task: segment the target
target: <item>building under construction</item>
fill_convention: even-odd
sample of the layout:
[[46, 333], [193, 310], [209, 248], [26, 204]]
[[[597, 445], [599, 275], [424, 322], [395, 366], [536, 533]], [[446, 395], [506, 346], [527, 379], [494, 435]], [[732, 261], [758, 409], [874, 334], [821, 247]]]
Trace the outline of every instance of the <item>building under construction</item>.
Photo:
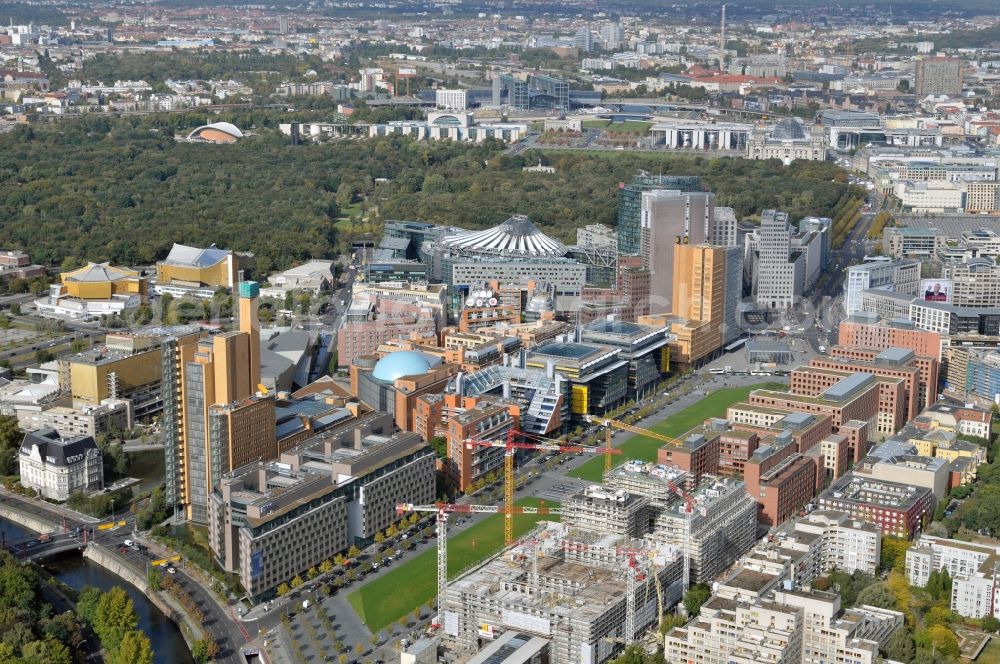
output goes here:
[[449, 582], [440, 603], [444, 637], [451, 647], [466, 652], [477, 652], [510, 630], [545, 638], [548, 642], [549, 661], [570, 664], [602, 664], [658, 622], [658, 608], [664, 610], [680, 600], [683, 562], [678, 547], [648, 539], [634, 539], [616, 535], [581, 532], [559, 523], [544, 522], [517, 544]]
[[563, 517], [562, 522], [572, 529], [617, 535], [630, 538], [641, 537], [647, 532], [649, 497], [631, 493], [622, 489], [614, 490], [597, 485], [589, 485], [582, 491], [563, 503]]
[[685, 493], [679, 489], [688, 485], [689, 473], [670, 466], [629, 461], [610, 472], [604, 479], [609, 490], [621, 490], [649, 498], [649, 537], [664, 543], [687, 548], [690, 559], [690, 583], [711, 583], [741, 556], [752, 548], [756, 540], [757, 506], [755, 501], [745, 490], [743, 481], [707, 475], [689, 492]]

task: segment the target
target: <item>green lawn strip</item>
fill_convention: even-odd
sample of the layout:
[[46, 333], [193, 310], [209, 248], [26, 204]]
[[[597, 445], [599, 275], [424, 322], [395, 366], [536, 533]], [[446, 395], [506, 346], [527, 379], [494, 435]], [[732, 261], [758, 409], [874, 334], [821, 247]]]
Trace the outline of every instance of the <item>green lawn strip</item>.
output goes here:
[[363, 216], [361, 208], [361, 202], [353, 203], [349, 206], [340, 209], [340, 215], [335, 221], [335, 227], [339, 230], [349, 230], [355, 223], [352, 219], [353, 216], [361, 214], [363, 222]]
[[[436, 547], [423, 552], [348, 595], [348, 601], [372, 632], [378, 632], [433, 598], [436, 593]], [[491, 515], [479, 523], [448, 539], [448, 574], [452, 578], [471, 565], [489, 557], [503, 546], [503, 515]], [[558, 520], [558, 516], [530, 515], [514, 515], [515, 537], [519, 537], [530, 531], [539, 520]], [[538, 506], [538, 499], [525, 498], [517, 501], [520, 506]], [[559, 503], [546, 501], [546, 506], [557, 508]]]
[[588, 129], [603, 129], [609, 132], [643, 134], [647, 133], [653, 123], [636, 120], [628, 120], [617, 122], [606, 120], [589, 120], [582, 123], [583, 128]]
[[[733, 404], [747, 399], [750, 392], [757, 389], [784, 389], [786, 385], [778, 383], [761, 383], [742, 387], [725, 388], [714, 392], [676, 414], [650, 427], [651, 430], [671, 437], [678, 437], [702, 423], [707, 418], [724, 416], [727, 408]], [[649, 462], [656, 461], [657, 451], [664, 443], [655, 439], [636, 434], [617, 447], [624, 453], [613, 458], [616, 466], [630, 459], [637, 459]], [[603, 478], [604, 462], [603, 456], [595, 456], [567, 475], [571, 477], [597, 482], [601, 482]]]

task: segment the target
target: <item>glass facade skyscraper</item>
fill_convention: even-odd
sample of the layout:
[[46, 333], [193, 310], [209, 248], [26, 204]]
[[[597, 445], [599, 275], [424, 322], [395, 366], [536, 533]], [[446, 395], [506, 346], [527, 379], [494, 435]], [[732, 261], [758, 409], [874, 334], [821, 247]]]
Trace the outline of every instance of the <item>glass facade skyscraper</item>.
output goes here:
[[685, 192], [702, 192], [703, 188], [699, 176], [681, 176], [665, 175], [651, 176], [647, 174], [634, 175], [631, 184], [624, 184], [619, 187], [617, 229], [619, 254], [636, 255], [640, 252], [642, 193], [660, 189], [670, 189]]

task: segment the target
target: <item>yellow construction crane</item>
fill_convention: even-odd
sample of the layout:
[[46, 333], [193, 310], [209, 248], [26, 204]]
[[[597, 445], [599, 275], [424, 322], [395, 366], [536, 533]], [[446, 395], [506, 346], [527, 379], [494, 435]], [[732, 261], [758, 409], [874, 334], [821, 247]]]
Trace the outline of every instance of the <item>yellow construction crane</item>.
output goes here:
[[[620, 421], [607, 418], [595, 418], [587, 417], [588, 422], [597, 422], [605, 426], [606, 448], [611, 448], [612, 428], [615, 428], [655, 439], [675, 447], [683, 447], [683, 441], [643, 428], [630, 425]], [[670, 489], [685, 501], [685, 519], [683, 589], [686, 593], [690, 584], [690, 553], [688, 549], [690, 543], [691, 521], [694, 515], [695, 506], [691, 497], [673, 483], [669, 483]], [[610, 464], [606, 463], [605, 473], [610, 472]], [[611, 457], [606, 457], [609, 461]]]
[[[605, 450], [612, 449], [612, 444], [613, 428], [633, 433], [655, 439], [673, 446], [679, 447], [683, 446], [683, 442], [679, 440], [651, 430], [627, 424], [620, 421], [608, 418], [600, 418], [592, 416], [587, 416], [587, 422], [602, 424], [605, 428]], [[610, 456], [606, 456], [605, 467], [605, 473], [610, 472], [611, 468]]]
[[467, 448], [482, 447], [501, 448], [505, 449], [504, 464], [504, 487], [505, 503], [504, 512], [505, 518], [504, 523], [505, 545], [511, 545], [514, 541], [513, 531], [514, 497], [515, 493], [514, 458], [517, 449], [541, 450], [545, 451], [605, 454], [606, 460], [606, 468], [610, 468], [610, 455], [623, 453], [609, 445], [604, 448], [588, 446], [568, 445], [563, 445], [556, 442], [545, 442], [543, 438], [536, 442], [518, 442], [514, 440], [514, 435], [522, 433], [511, 429], [504, 440], [482, 440], [468, 439], [464, 441]]

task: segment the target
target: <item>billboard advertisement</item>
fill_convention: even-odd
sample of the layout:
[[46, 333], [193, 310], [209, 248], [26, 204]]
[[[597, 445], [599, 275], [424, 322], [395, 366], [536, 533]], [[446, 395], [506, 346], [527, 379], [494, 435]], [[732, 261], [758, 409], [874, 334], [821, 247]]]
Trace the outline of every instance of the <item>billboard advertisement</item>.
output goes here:
[[952, 301], [953, 282], [948, 279], [922, 279], [919, 293], [919, 297], [926, 301], [949, 303]]

